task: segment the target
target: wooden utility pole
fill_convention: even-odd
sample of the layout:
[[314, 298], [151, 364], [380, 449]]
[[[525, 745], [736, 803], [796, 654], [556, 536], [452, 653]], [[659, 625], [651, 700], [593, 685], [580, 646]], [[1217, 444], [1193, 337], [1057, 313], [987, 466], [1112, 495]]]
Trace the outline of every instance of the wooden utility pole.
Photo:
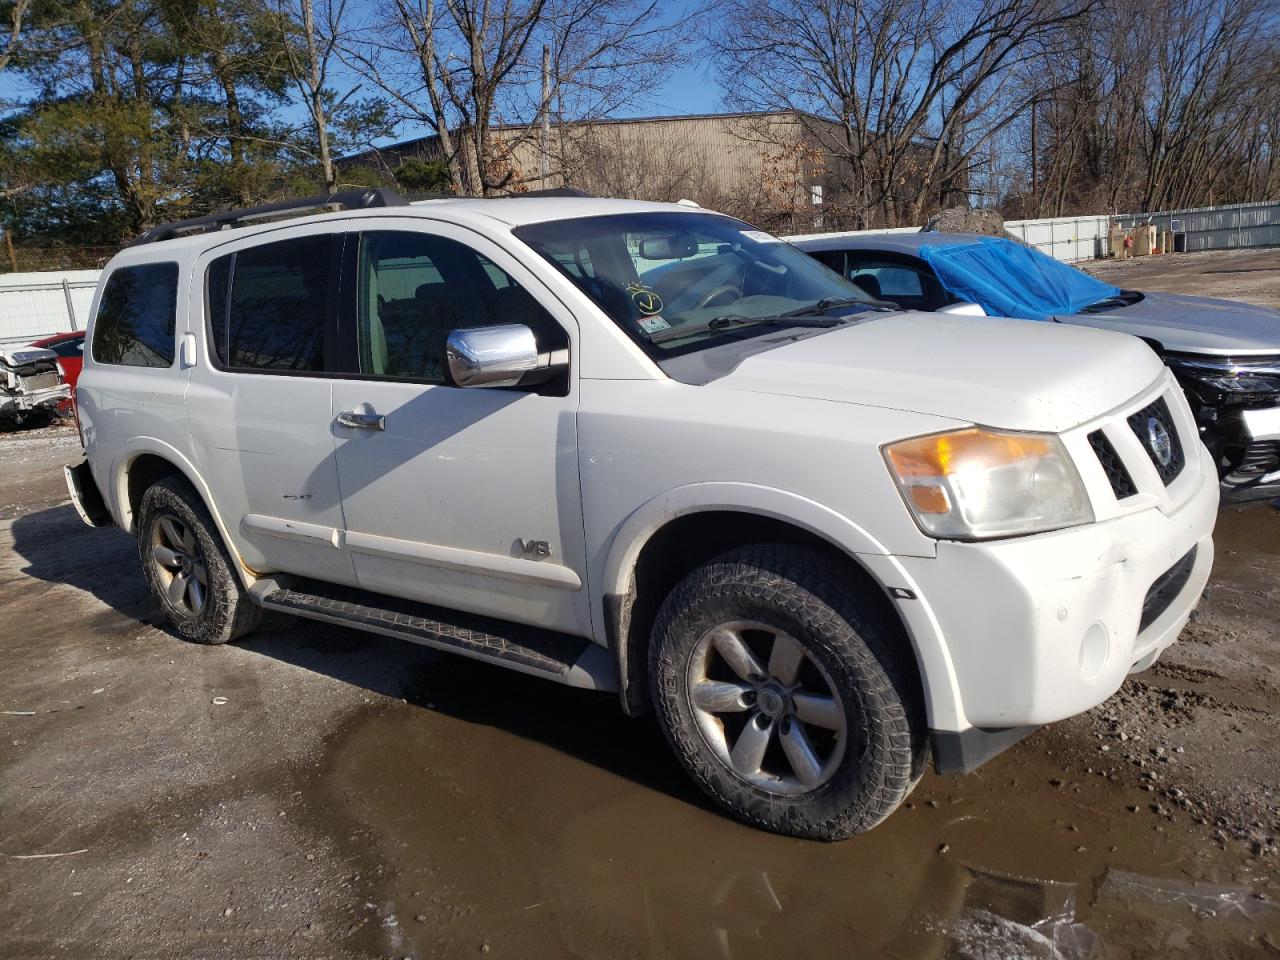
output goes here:
[[1038, 152], [1037, 101], [1032, 98], [1031, 105], [1031, 192], [1035, 207], [1035, 215], [1039, 216], [1038, 179]]
[[18, 272], [16, 253], [13, 244], [10, 230], [6, 229], [4, 232], [5, 245], [12, 272]]
[[549, 46], [544, 44], [542, 55], [542, 86], [541, 107], [542, 111], [541, 126], [540, 173], [541, 181], [540, 187], [545, 190], [548, 186], [549, 162], [550, 115], [550, 53]]

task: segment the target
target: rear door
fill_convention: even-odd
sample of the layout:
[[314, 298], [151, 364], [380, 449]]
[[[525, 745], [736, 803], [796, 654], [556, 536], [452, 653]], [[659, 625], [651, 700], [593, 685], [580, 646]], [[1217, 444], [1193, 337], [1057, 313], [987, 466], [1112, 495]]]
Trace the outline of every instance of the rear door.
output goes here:
[[[568, 347], [573, 358], [577, 333], [571, 314], [519, 262], [483, 237], [455, 225], [392, 218], [384, 222], [362, 220], [349, 236], [345, 306], [351, 307], [355, 374], [335, 382], [331, 414], [347, 529], [346, 542], [361, 586], [370, 590], [584, 635], [590, 634], [583, 525], [577, 460], [576, 371], [538, 389], [456, 388], [445, 383], [443, 354], [446, 337], [454, 329], [512, 323], [531, 326], [542, 350]], [[357, 413], [368, 427], [343, 426], [338, 416]]]
[[190, 382], [186, 404], [200, 470], [246, 564], [255, 572], [288, 572], [350, 585], [356, 582], [350, 559], [342, 549], [343, 518], [330, 417], [332, 378], [339, 354], [338, 306], [343, 223], [329, 222], [290, 228], [217, 247], [196, 261], [191, 329], [202, 344]]

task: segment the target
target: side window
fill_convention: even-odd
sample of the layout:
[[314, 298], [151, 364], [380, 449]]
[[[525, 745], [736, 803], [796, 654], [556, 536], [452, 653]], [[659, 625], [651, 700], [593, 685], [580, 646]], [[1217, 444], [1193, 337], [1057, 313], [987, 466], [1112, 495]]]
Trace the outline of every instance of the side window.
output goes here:
[[317, 372], [325, 370], [325, 340], [332, 273], [330, 235], [319, 235], [270, 243], [243, 250], [214, 261], [207, 271], [206, 291], [213, 352], [222, 367], [244, 370]]
[[50, 348], [60, 357], [67, 358], [74, 358], [82, 355], [84, 347], [84, 343], [83, 338], [75, 338], [62, 341], [54, 345]]
[[532, 327], [541, 349], [559, 348], [568, 342], [562, 329], [528, 292], [490, 260], [469, 247], [449, 239], [416, 232], [370, 231], [359, 234], [356, 325], [361, 374], [444, 383], [443, 358], [448, 333], [458, 329], [514, 323]]
[[170, 367], [175, 355], [176, 304], [178, 269], [176, 262], [117, 268], [109, 277], [103, 291], [94, 327], [91, 356], [98, 363], [148, 367]]
[[880, 290], [880, 295], [886, 297], [923, 297], [923, 289], [919, 272], [906, 267], [889, 265], [869, 265], [850, 270], [849, 279], [857, 281], [861, 277], [873, 277]]

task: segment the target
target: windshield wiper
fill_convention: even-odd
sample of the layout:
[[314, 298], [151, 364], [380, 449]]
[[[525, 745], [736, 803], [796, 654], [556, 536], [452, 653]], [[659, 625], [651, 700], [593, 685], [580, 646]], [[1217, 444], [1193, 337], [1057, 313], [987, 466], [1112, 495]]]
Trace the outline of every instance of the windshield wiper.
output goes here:
[[857, 307], [869, 310], [888, 311], [896, 311], [901, 309], [898, 305], [887, 301], [872, 299], [833, 297], [825, 297], [808, 306], [795, 309], [779, 315], [783, 317], [798, 317], [823, 314], [830, 310], [840, 307]]
[[649, 338], [650, 342], [655, 344], [708, 332], [713, 332], [762, 325], [773, 325], [813, 327], [836, 327], [847, 321], [837, 318], [806, 317], [800, 314], [783, 314], [754, 317], [732, 314], [715, 317], [706, 324], [676, 327], [653, 334]]

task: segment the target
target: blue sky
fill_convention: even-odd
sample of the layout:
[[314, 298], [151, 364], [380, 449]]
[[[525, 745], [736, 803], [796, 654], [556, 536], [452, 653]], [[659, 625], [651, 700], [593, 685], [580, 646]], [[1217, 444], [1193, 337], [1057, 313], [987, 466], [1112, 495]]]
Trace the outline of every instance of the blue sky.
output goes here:
[[722, 109], [720, 87], [705, 73], [705, 67], [698, 65], [689, 65], [676, 71], [660, 91], [655, 95], [653, 103], [649, 107], [628, 111], [632, 115], [657, 115], [707, 113], [716, 112]]

